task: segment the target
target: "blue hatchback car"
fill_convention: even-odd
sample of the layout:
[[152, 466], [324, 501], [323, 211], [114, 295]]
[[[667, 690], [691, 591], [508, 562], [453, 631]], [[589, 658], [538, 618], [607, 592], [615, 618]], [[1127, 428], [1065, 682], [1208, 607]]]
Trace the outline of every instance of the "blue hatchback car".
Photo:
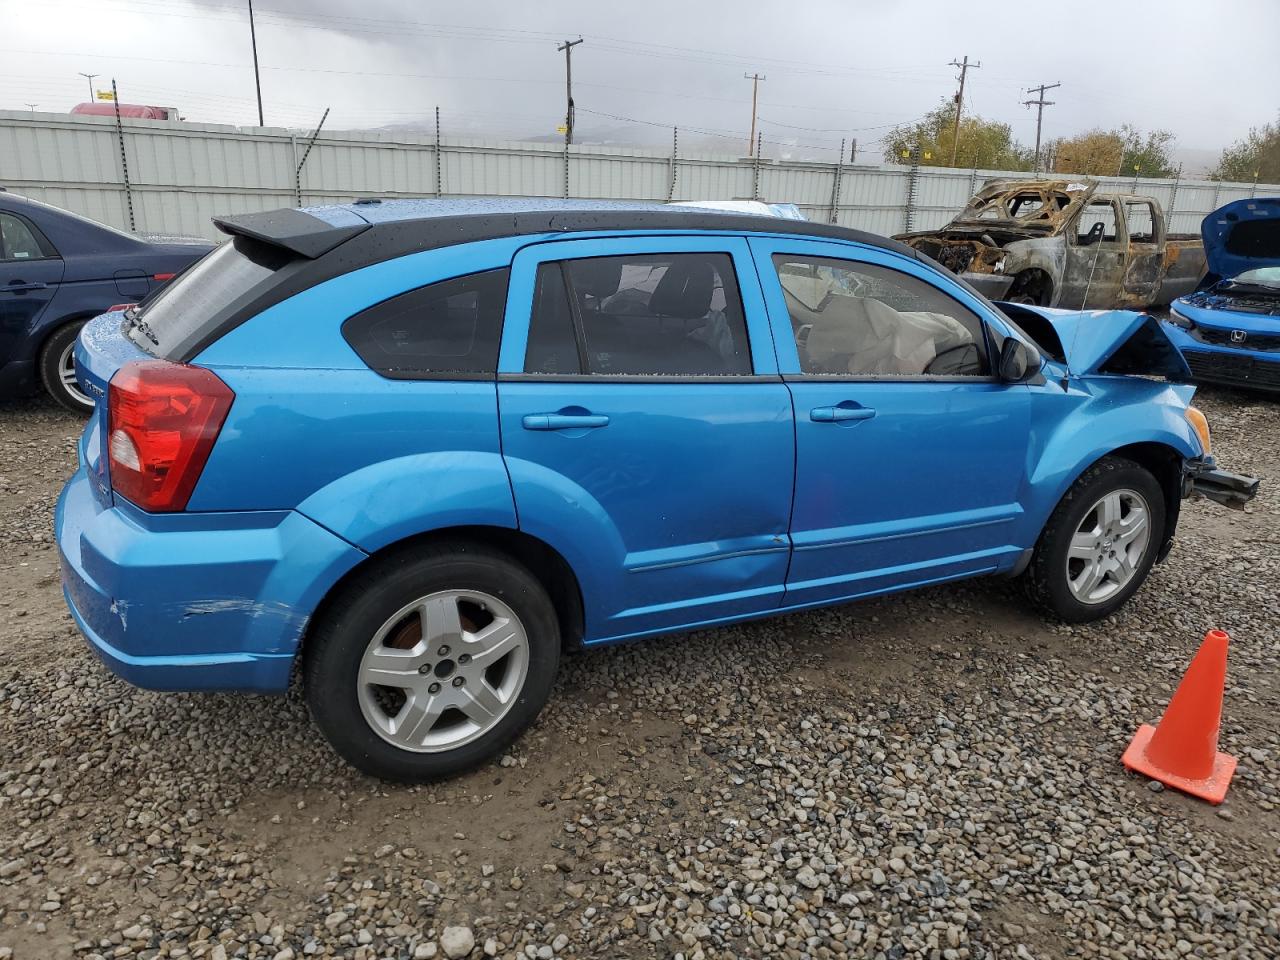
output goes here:
[[1102, 618], [1128, 599], [1170, 547], [1182, 497], [1198, 491], [1233, 506], [1248, 500], [1258, 483], [1215, 468], [1206, 420], [1189, 402], [1186, 367], [1152, 318], [1137, 313], [1076, 314], [991, 303], [925, 257], [894, 241], [829, 225], [684, 207], [509, 200], [375, 202], [230, 217], [217, 222], [233, 238], [142, 308], [97, 317], [84, 331], [76, 354], [82, 386], [100, 401], [80, 444], [81, 465], [58, 501], [56, 522], [67, 601], [88, 642], [116, 673], [146, 688], [284, 691], [298, 661], [313, 717], [335, 748], [354, 765], [381, 777], [413, 781], [454, 773], [502, 749], [531, 722], [550, 693], [562, 650], [700, 628], [986, 574], [1021, 575], [1039, 606], [1068, 622]]
[[1280, 198], [1257, 198], [1231, 202], [1205, 218], [1202, 229], [1209, 270], [1209, 282], [1202, 290], [1173, 302], [1166, 328], [1197, 380], [1271, 392], [1280, 392]]

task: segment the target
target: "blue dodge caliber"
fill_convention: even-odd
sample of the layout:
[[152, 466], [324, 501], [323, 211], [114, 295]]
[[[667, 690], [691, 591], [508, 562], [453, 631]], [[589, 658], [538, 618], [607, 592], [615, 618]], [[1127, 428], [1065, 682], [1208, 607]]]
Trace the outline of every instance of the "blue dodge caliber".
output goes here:
[[342, 757], [376, 776], [412, 781], [453, 774], [503, 749], [532, 721], [550, 693], [561, 651], [733, 622], [990, 573], [1022, 577], [1032, 600], [1051, 615], [1074, 623], [1106, 616], [1127, 600], [1170, 548], [1182, 497], [1196, 492], [1239, 507], [1258, 484], [1215, 467], [1206, 418], [1189, 404], [1188, 370], [1154, 319], [1138, 313], [1074, 314], [990, 303], [930, 260], [893, 241], [828, 225], [683, 207], [505, 200], [373, 202], [230, 217], [216, 222], [232, 238], [141, 308], [101, 315], [84, 329], [75, 355], [81, 387], [98, 401], [55, 515], [67, 601], [88, 642], [113, 671], [146, 688], [285, 691], [297, 661], [315, 721]]

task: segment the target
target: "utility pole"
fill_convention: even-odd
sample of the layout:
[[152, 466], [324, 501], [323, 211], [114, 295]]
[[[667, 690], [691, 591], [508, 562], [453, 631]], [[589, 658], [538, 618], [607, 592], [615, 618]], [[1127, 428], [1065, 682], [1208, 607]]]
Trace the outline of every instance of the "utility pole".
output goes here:
[[856, 156], [858, 149], [858, 142], [856, 137], [851, 139], [850, 156], [850, 164], [856, 163]]
[[93, 102], [95, 99], [95, 93], [92, 81], [98, 75], [89, 73], [79, 72], [79, 75], [87, 79], [89, 91], [89, 102]]
[[748, 156], [753, 157], [756, 144], [757, 105], [758, 101], [758, 86], [759, 82], [765, 80], [766, 77], [757, 73], [749, 74], [744, 73], [743, 78], [753, 80], [752, 108], [751, 123], [751, 130], [749, 142]]
[[950, 65], [960, 68], [961, 72], [959, 79], [959, 88], [956, 98], [956, 111], [953, 135], [953, 151], [951, 161], [951, 167], [955, 166], [957, 159], [959, 138], [960, 122], [963, 105], [965, 84], [968, 69], [981, 67], [980, 61], [970, 64], [966, 55], [962, 62], [952, 61]]
[[573, 137], [575, 114], [572, 92], [571, 69], [571, 52], [573, 47], [584, 42], [580, 36], [576, 41], [567, 40], [562, 44], [557, 46], [557, 51], [563, 50], [565, 54], [566, 78], [566, 93], [567, 103], [565, 125], [565, 146], [573, 144]]
[[265, 126], [264, 122], [259, 70], [258, 55], [256, 45], [256, 32], [253, 11], [252, 0], [248, 0], [248, 8], [253, 60], [254, 64], [255, 84], [257, 99], [259, 127]]
[[25, 105], [28, 107], [32, 115], [34, 115], [35, 109], [39, 104], [26, 103]]
[[1037, 87], [1027, 88], [1027, 93], [1038, 93], [1038, 99], [1024, 101], [1024, 106], [1037, 106], [1037, 123], [1034, 166], [1034, 172], [1040, 172], [1040, 156], [1043, 110], [1045, 106], [1053, 105], [1054, 102], [1045, 100], [1044, 95], [1047, 90], [1061, 87], [1061, 82], [1051, 84], [1042, 84]]

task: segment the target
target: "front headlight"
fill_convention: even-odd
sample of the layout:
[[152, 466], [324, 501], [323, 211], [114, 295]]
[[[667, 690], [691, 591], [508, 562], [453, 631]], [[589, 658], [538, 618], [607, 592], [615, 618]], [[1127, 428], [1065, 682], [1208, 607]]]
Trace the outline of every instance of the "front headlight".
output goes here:
[[1169, 322], [1176, 326], [1185, 330], [1190, 330], [1194, 328], [1194, 323], [1188, 318], [1171, 308], [1169, 315]]
[[1211, 435], [1207, 419], [1203, 412], [1194, 406], [1188, 406], [1185, 412], [1185, 418], [1195, 431], [1199, 439], [1203, 456], [1209, 456], [1212, 452]]

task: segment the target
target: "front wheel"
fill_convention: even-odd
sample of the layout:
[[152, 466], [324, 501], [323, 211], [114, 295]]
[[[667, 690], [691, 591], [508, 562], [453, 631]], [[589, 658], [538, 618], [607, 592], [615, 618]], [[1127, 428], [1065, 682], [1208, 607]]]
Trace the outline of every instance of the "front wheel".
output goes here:
[[94, 401], [79, 388], [74, 365], [74, 350], [83, 322], [65, 324], [55, 331], [44, 344], [39, 357], [39, 370], [42, 381], [49, 394], [63, 406], [75, 412], [84, 414], [93, 413]]
[[481, 762], [507, 747], [535, 718], [549, 696], [557, 669], [560, 643], [556, 613], [544, 589], [528, 570], [505, 555], [472, 544], [432, 547], [380, 561], [341, 589], [316, 625], [305, 650], [304, 683], [312, 717], [338, 753], [362, 771], [387, 780], [419, 782], [456, 774]]
[[1056, 508], [1042, 532], [1025, 576], [1029, 596], [1042, 610], [1068, 623], [1087, 622], [1107, 617], [1129, 599], [1147, 578], [1164, 535], [1165, 511], [1163, 491], [1152, 473], [1135, 463], [1118, 457], [1105, 457], [1079, 477]]

